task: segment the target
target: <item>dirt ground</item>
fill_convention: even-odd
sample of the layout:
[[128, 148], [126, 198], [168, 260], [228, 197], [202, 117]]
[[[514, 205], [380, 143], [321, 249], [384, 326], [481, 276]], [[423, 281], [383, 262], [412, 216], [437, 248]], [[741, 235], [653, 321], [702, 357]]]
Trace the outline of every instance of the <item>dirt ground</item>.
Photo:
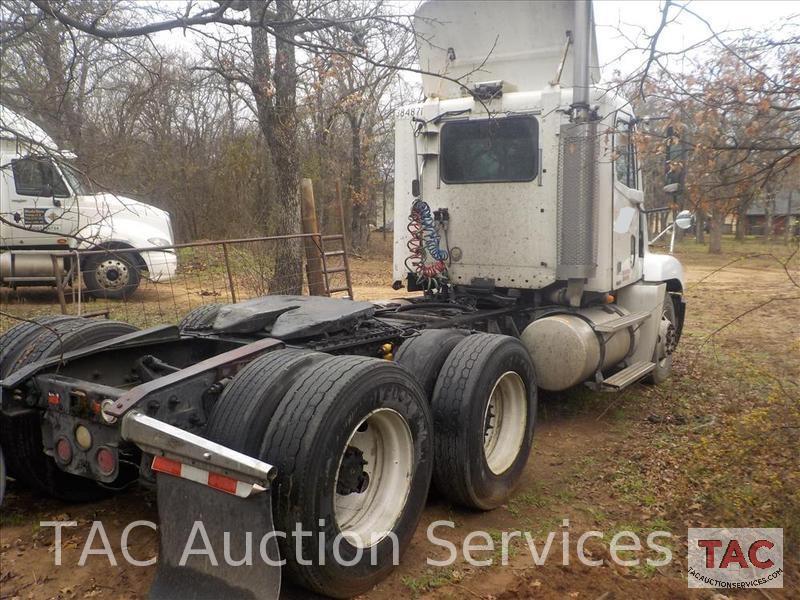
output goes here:
[[[558, 394], [541, 394], [534, 449], [520, 487], [507, 505], [488, 513], [471, 512], [448, 505], [433, 492], [414, 539], [398, 570], [364, 597], [379, 600], [401, 597], [510, 599], [517, 598], [714, 598], [791, 598], [800, 587], [797, 540], [800, 533], [800, 305], [800, 259], [789, 246], [726, 242], [723, 255], [710, 257], [704, 248], [687, 241], [677, 252], [687, 269], [687, 321], [670, 381], [659, 387], [636, 385], [619, 394], [597, 394], [581, 388]], [[11, 482], [0, 522], [0, 598], [145, 598], [155, 568], [125, 565], [120, 554], [120, 534], [126, 523], [138, 519], [157, 520], [153, 494], [140, 488], [93, 505], [69, 505], [37, 497]], [[687, 589], [685, 553], [687, 526], [783, 527], [786, 546], [784, 588], [742, 592]], [[441, 559], [447, 553], [426, 539], [427, 526], [440, 519], [454, 522], [454, 528], [438, 528], [435, 534], [460, 546], [469, 531], [484, 530], [497, 542], [505, 531], [528, 531], [540, 549], [549, 531], [557, 532], [548, 562], [537, 567], [519, 537], [511, 546], [509, 565], [503, 566], [497, 549], [474, 553], [476, 557], [492, 560], [491, 566], [474, 567], [461, 560], [448, 567], [429, 566], [427, 558]], [[610, 561], [608, 543], [616, 531], [630, 530], [645, 538], [650, 531], [667, 530], [674, 561], [663, 567], [621, 567]], [[357, 298], [387, 298], [399, 295], [389, 287], [388, 245], [377, 244], [371, 258], [352, 259]], [[112, 568], [104, 556], [90, 556], [85, 569], [76, 567], [92, 521], [102, 519], [120, 565]], [[141, 560], [157, 554], [156, 532], [136, 529], [128, 544], [131, 554]], [[601, 567], [584, 567], [575, 558], [575, 542], [582, 532], [600, 530], [604, 537], [587, 545], [591, 557], [604, 560]], [[38, 525], [44, 520], [76, 520], [79, 526], [64, 530], [62, 566], [54, 566], [54, 530]], [[568, 534], [569, 564], [563, 564], [561, 536]], [[631, 554], [642, 559], [651, 556], [644, 551]]]

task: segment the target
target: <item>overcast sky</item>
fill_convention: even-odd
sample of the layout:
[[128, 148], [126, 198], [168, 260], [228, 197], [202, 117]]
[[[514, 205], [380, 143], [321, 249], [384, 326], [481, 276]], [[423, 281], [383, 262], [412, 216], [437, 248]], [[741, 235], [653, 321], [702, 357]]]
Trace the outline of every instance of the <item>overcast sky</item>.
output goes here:
[[[651, 35], [657, 30], [661, 17], [660, 12], [663, 2], [656, 0], [594, 0], [594, 7], [600, 60], [604, 67], [604, 77], [611, 77], [613, 68], [619, 68], [623, 73], [635, 69], [644, 57], [631, 55], [622, 60], [621, 64], [614, 61], [631, 44], [617, 31], [620, 26], [627, 35], [635, 38], [639, 26]], [[800, 18], [800, 2], [788, 0], [696, 0], [687, 4], [689, 8], [707, 20], [717, 32], [750, 28], [758, 29], [787, 22], [790, 17]], [[677, 22], [669, 25], [659, 40], [659, 50], [665, 51], [680, 50], [709, 36], [707, 26], [692, 15], [685, 14], [680, 16]], [[678, 11], [674, 6], [670, 11]], [[728, 34], [734, 36], [735, 32]]]
[[[628, 53], [621, 60], [617, 60], [632, 43], [625, 36], [635, 39], [639, 37], [640, 45], [647, 45], [642, 33], [653, 34], [660, 23], [663, 0], [593, 0], [598, 42], [598, 50], [604, 78], [612, 78], [615, 68], [626, 74], [636, 69], [646, 59], [643, 54]], [[759, 29], [787, 23], [791, 17], [800, 22], [800, 0], [695, 0], [688, 2], [677, 0], [681, 4], [685, 4], [709, 22], [716, 32], [730, 31], [727, 36], [736, 36], [735, 31], [750, 28]], [[675, 23], [670, 23], [660, 37], [658, 47], [662, 51], [673, 51], [680, 50], [709, 36], [707, 26], [691, 14], [682, 14]], [[170, 32], [154, 36], [159, 42], [169, 47], [179, 47], [193, 51], [193, 43], [203, 43], [202, 37], [190, 34], [186, 36]], [[420, 0], [393, 0], [402, 12], [409, 14], [414, 12]], [[167, 8], [184, 7], [183, 3], [152, 0], [154, 4]], [[453, 2], [461, 0], [442, 0]], [[672, 58], [674, 66], [679, 67]]]

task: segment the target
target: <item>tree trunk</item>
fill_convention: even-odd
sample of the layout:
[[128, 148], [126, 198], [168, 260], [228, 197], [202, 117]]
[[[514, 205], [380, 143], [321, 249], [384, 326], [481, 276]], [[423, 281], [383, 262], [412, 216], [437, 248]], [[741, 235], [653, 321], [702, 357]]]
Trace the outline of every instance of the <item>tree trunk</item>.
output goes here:
[[709, 253], [716, 254], [720, 254], [722, 251], [722, 229], [723, 229], [725, 213], [721, 207], [714, 206], [711, 213], [710, 228], [710, 234]]
[[[300, 233], [300, 209], [298, 193], [299, 177], [299, 159], [296, 133], [296, 99], [297, 77], [295, 48], [291, 41], [295, 35], [290, 27], [281, 29], [280, 37], [275, 39], [275, 53], [274, 72], [271, 72], [269, 37], [265, 29], [254, 27], [252, 31], [252, 42], [254, 67], [253, 76], [253, 89], [257, 107], [260, 127], [269, 145], [274, 164], [275, 186], [273, 201], [267, 204], [265, 228], [270, 235], [287, 235]], [[298, 294], [302, 292], [303, 278], [302, 246], [299, 239], [274, 243], [274, 270], [268, 286], [271, 293]], [[279, 21], [291, 22], [295, 16], [291, 0], [278, 0], [276, 5]], [[251, 17], [255, 20], [261, 20], [266, 4], [251, 5]]]
[[793, 225], [793, 219], [792, 215], [793, 205], [793, 198], [794, 192], [790, 191], [788, 195], [787, 204], [787, 212], [784, 221], [784, 242], [788, 244], [791, 242]]
[[[297, 80], [295, 47], [287, 41], [276, 39], [275, 71], [274, 77], [275, 89], [275, 107], [272, 131], [272, 145], [276, 171], [276, 200], [274, 214], [275, 234], [280, 236], [300, 233], [300, 210], [298, 193], [299, 177], [299, 158], [297, 146], [296, 96]], [[300, 240], [294, 239], [277, 245], [275, 272], [269, 289], [277, 283], [282, 293], [297, 294], [302, 292], [303, 275], [301, 247]], [[279, 19], [291, 20], [293, 11], [289, 0], [278, 0]]]
[[699, 244], [705, 244], [705, 216], [703, 211], [698, 210], [696, 215], [695, 224], [695, 232], [696, 242]]
[[[272, 195], [265, 195], [271, 191], [272, 174], [274, 170], [273, 151], [271, 131], [273, 116], [272, 95], [272, 67], [268, 33], [265, 29], [254, 27], [251, 31], [251, 44], [253, 55], [253, 75], [251, 86], [255, 101], [259, 125], [268, 151], [268, 156], [264, 156], [264, 167], [261, 173], [261, 179], [259, 187], [264, 197], [257, 199], [257, 211], [255, 215], [265, 235], [269, 235], [273, 229], [271, 220]], [[264, 18], [265, 4], [259, 4], [253, 3], [250, 8], [251, 20], [258, 21]]]
[[369, 238], [368, 216], [368, 202], [364, 188], [363, 173], [363, 156], [361, 134], [361, 118], [354, 116], [348, 116], [351, 128], [351, 153], [350, 178], [351, 202], [352, 208], [350, 241], [354, 250], [359, 251], [365, 249]]
[[[73, 71], [77, 68], [63, 57], [60, 36], [61, 26], [55, 21], [47, 20], [43, 30], [43, 43], [41, 49], [41, 57], [47, 73], [48, 80], [46, 94], [46, 105], [56, 107], [55, 111], [42, 116], [49, 117], [48, 121], [54, 125], [53, 131], [60, 147], [67, 147], [82, 157], [83, 146], [81, 137], [83, 120], [76, 108], [75, 97], [77, 82], [72, 81]], [[69, 74], [70, 80], [66, 80]]]
[[774, 203], [773, 198], [769, 197], [765, 201], [765, 224], [764, 239], [769, 242], [771, 242], [773, 238], [773, 225]]
[[748, 200], [740, 201], [737, 207], [736, 216], [736, 224], [735, 239], [738, 241], [744, 241], [746, 234], [746, 221], [747, 217], [746, 215], [752, 201], [752, 197], [747, 199]]

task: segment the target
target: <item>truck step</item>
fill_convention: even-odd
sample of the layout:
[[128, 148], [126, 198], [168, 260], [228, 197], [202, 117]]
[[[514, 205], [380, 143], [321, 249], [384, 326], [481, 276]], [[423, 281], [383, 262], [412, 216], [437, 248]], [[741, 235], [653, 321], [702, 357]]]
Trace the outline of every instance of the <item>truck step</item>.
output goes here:
[[651, 313], [647, 312], [640, 312], [638, 313], [632, 313], [613, 320], [594, 325], [594, 330], [602, 333], [615, 333], [631, 326], [636, 325], [649, 318]]
[[637, 381], [652, 371], [656, 368], [656, 363], [649, 361], [642, 361], [633, 364], [623, 369], [609, 378], [602, 380], [601, 389], [605, 391], [618, 391]]

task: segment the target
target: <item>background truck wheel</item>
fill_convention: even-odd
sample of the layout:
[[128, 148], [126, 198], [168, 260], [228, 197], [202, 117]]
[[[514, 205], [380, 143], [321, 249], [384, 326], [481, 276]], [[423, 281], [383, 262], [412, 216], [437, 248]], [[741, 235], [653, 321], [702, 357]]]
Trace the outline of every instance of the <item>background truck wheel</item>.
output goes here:
[[677, 323], [675, 306], [671, 295], [666, 293], [664, 300], [661, 320], [659, 325], [658, 338], [654, 352], [653, 360], [656, 364], [655, 369], [646, 377], [645, 382], [653, 384], [660, 384], [667, 380], [671, 373], [673, 359], [672, 355], [677, 344]]
[[[13, 365], [32, 339], [47, 329], [43, 326], [51, 327], [57, 323], [64, 321], [74, 321], [80, 318], [64, 315], [49, 315], [35, 318], [30, 321], [21, 322], [5, 331], [0, 337], [0, 380], [10, 374]], [[0, 414], [0, 430], [5, 428], [2, 422], [10, 417]], [[14, 472], [13, 467], [9, 464], [8, 473], [15, 477], [19, 476]]]
[[467, 337], [456, 346], [443, 365], [433, 396], [435, 463], [433, 476], [437, 489], [452, 500], [465, 506], [486, 510], [497, 507], [506, 500], [519, 480], [530, 453], [536, 416], [537, 394], [533, 364], [523, 345], [516, 338], [490, 334], [475, 334]]
[[37, 336], [46, 330], [46, 326], [50, 326], [62, 321], [73, 321], [80, 318], [66, 315], [51, 315], [34, 318], [30, 321], [21, 322], [5, 331], [0, 337], [0, 379], [10, 374], [10, 368], [14, 363], [19, 355], [29, 343], [33, 337]]
[[[281, 552], [287, 563], [288, 573], [297, 584], [316, 592], [335, 597], [350, 597], [369, 590], [395, 567], [394, 553], [401, 555], [410, 542], [424, 508], [432, 470], [432, 426], [430, 409], [421, 389], [406, 370], [392, 362], [357, 356], [331, 356], [308, 369], [289, 391], [268, 426], [261, 458], [277, 467], [277, 476], [273, 483], [275, 528], [287, 533], [288, 539], [282, 541]], [[297, 527], [312, 534], [303, 540], [304, 556], [300, 557], [291, 533]], [[320, 549], [324, 554], [324, 564], [319, 564]], [[337, 561], [333, 549], [339, 549]]]
[[141, 276], [137, 262], [131, 252], [117, 253], [112, 252], [105, 254], [90, 255], [81, 265], [82, 274], [89, 294], [97, 298], [126, 299], [135, 292], [139, 285]]
[[303, 372], [329, 355], [307, 350], [285, 349], [271, 352], [254, 360], [241, 370], [225, 388], [213, 409], [206, 429], [205, 437], [230, 448], [254, 457], [258, 456], [269, 424], [277, 407], [292, 385]]
[[425, 392], [428, 399], [432, 397], [437, 378], [444, 362], [452, 350], [466, 335], [467, 331], [452, 329], [433, 329], [424, 330], [418, 335], [403, 342], [395, 355], [395, 361], [410, 370]]
[[181, 331], [187, 331], [206, 330], [211, 329], [218, 313], [223, 304], [213, 303], [200, 306], [192, 310], [183, 317], [178, 326]]
[[[10, 471], [22, 482], [33, 488], [59, 499], [74, 502], [89, 501], [107, 496], [110, 492], [92, 480], [67, 473], [59, 469], [52, 457], [45, 454], [42, 432], [42, 418], [39, 412], [4, 418], [0, 422], [0, 439]], [[137, 330], [134, 326], [117, 321], [74, 319], [53, 323], [52, 330], [44, 330], [32, 339], [10, 367], [12, 371], [46, 358], [113, 338]]]

